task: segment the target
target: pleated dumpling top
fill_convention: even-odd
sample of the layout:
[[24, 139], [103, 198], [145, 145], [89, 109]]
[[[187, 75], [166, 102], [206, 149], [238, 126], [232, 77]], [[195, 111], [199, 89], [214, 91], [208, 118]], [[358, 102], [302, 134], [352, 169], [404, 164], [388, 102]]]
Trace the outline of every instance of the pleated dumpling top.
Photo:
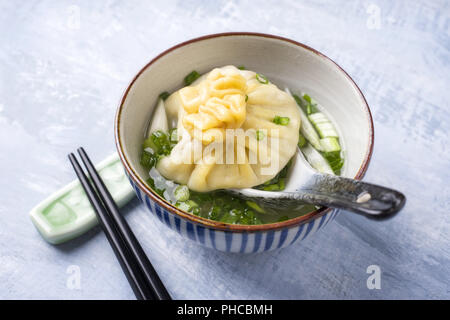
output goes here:
[[158, 171], [166, 178], [181, 184], [186, 184], [191, 190], [203, 192], [219, 189], [252, 187], [263, 183], [273, 178], [287, 163], [296, 151], [299, 136], [300, 116], [298, 107], [292, 97], [272, 84], [263, 76], [247, 70], [241, 70], [233, 66], [216, 68], [199, 78], [196, 82], [173, 93], [165, 102], [166, 113], [177, 123], [179, 141], [168, 156], [161, 159], [157, 165]]

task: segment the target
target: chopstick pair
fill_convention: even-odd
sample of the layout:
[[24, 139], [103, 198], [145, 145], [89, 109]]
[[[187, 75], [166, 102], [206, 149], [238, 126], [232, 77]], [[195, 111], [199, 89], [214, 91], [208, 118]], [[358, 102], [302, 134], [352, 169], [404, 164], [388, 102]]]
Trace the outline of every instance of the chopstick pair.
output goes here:
[[138, 300], [171, 300], [170, 296], [135, 236], [126, 221], [119, 212], [118, 208], [112, 197], [83, 148], [78, 148], [78, 152], [87, 170], [92, 181], [93, 187], [78, 162], [74, 154], [70, 153], [68, 156], [71, 163], [89, 200], [95, 211], [100, 224], [121, 266], [135, 295]]

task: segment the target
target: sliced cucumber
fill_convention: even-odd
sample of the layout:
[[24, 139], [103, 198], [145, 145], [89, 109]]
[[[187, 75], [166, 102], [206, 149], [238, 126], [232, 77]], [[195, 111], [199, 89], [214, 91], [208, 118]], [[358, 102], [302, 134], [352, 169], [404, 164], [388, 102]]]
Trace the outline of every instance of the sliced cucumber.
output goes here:
[[308, 117], [313, 124], [318, 123], [326, 123], [330, 122], [328, 118], [321, 112], [315, 112], [317, 113], [310, 114]]
[[321, 138], [331, 137], [335, 137], [337, 138], [339, 137], [333, 125], [329, 119], [321, 112], [316, 112], [318, 113], [310, 114], [308, 118], [314, 126], [319, 134]]
[[326, 152], [337, 152], [341, 150], [341, 149], [338, 138], [332, 137], [328, 137], [320, 139], [320, 142], [323, 148], [323, 151]]
[[[322, 151], [322, 147], [320, 143], [320, 139], [318, 134], [314, 128], [312, 124], [308, 119], [308, 117], [299, 104], [300, 116], [301, 120], [300, 131], [300, 132], [306, 139], [310, 143], [314, 146], [317, 150]], [[291, 93], [287, 87], [285, 90], [292, 97], [293, 97]]]
[[327, 160], [322, 156], [320, 152], [319, 152], [308, 143], [307, 143], [301, 150], [305, 157], [312, 167], [322, 173], [333, 174], [335, 174], [334, 173]]
[[303, 98], [307, 103], [305, 107], [306, 108], [306, 112], [308, 115], [319, 112], [318, 108], [317, 107], [318, 103], [307, 94], [303, 94]]
[[320, 143], [320, 139], [318, 134], [302, 109], [300, 109], [300, 115], [301, 121], [300, 132], [317, 150], [322, 151], [322, 147]]

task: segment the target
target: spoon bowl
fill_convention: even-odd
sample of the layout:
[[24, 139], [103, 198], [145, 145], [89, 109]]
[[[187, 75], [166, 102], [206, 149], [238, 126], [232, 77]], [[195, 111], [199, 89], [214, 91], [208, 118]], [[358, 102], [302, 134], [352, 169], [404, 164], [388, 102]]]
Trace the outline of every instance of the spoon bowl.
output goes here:
[[306, 203], [321, 206], [343, 209], [362, 215], [372, 219], [383, 220], [392, 217], [402, 209], [406, 201], [405, 196], [398, 191], [385, 187], [364, 182], [357, 180], [324, 173], [320, 173], [313, 169], [302, 154], [299, 148], [293, 158], [292, 164], [288, 174], [286, 186], [283, 191], [266, 191], [249, 188], [239, 189], [230, 189], [229, 191], [238, 196], [245, 199], [259, 202], [266, 207], [281, 209], [292, 209]]

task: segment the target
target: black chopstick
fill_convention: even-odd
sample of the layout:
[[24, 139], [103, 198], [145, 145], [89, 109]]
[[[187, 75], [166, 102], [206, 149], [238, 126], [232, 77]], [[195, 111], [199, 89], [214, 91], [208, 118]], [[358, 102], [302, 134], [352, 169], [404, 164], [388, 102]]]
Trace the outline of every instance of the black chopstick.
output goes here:
[[97, 195], [80, 166], [74, 155], [70, 153], [69, 158], [90, 202], [93, 207], [102, 228], [128, 280], [137, 299], [142, 300], [148, 295], [148, 289], [142, 285], [142, 275], [136, 265], [132, 263], [129, 250], [124, 246], [123, 242], [118, 235], [116, 229]]
[[126, 221], [120, 213], [116, 204], [101, 178], [83, 148], [78, 148], [78, 152], [98, 192], [101, 199], [111, 215], [119, 231], [123, 236], [125, 242], [137, 260], [138, 264], [142, 271], [146, 280], [155, 294], [157, 300], [167, 300], [172, 299], [149, 260], [137, 239]]
[[89, 173], [97, 193], [95, 191], [80, 166], [74, 155], [70, 153], [69, 158], [84, 189], [89, 199], [97, 214], [101, 226], [104, 231], [129, 282], [137, 299], [168, 300], [171, 298], [156, 272], [149, 261], [143, 250], [127, 223], [125, 219], [121, 216], [115, 203], [100, 177], [96, 171], [85, 151], [81, 147], [78, 151]]

